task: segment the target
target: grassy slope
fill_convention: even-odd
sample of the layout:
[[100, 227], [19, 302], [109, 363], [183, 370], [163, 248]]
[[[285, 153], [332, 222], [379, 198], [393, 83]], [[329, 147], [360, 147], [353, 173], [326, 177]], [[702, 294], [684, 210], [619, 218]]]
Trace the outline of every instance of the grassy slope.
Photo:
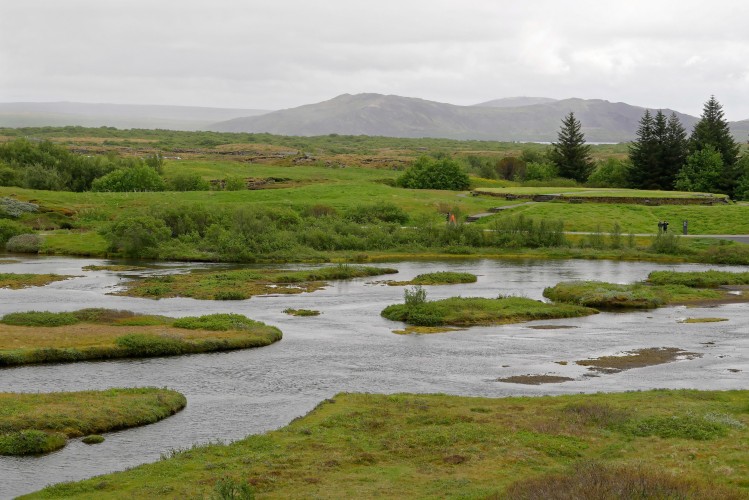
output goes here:
[[474, 398], [439, 395], [386, 395], [344, 394], [322, 404], [310, 414], [277, 431], [247, 438], [230, 445], [213, 445], [186, 450], [169, 459], [77, 483], [55, 485], [27, 498], [141, 498], [162, 495], [172, 498], [211, 496], [219, 485], [231, 482], [251, 486], [259, 498], [483, 497], [501, 491], [517, 480], [562, 471], [582, 460], [597, 460], [607, 464], [639, 464], [647, 470], [673, 473], [678, 480], [709, 481], [734, 488], [749, 495], [749, 463], [744, 444], [749, 437], [747, 391], [709, 392], [660, 390], [647, 392], [498, 399]]

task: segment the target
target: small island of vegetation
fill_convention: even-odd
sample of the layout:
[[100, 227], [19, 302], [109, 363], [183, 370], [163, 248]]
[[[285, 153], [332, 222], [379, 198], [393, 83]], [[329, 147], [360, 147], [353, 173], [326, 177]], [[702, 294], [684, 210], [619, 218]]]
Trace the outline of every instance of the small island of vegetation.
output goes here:
[[86, 436], [91, 443], [104, 441], [101, 436], [95, 437], [98, 433], [124, 429], [156, 422], [180, 411], [186, 404], [185, 396], [175, 391], [153, 388], [130, 388], [99, 391], [66, 392], [35, 394], [0, 393], [0, 455], [26, 455], [47, 453], [63, 447], [69, 438]]
[[246, 269], [216, 272], [195, 271], [185, 274], [145, 278], [127, 283], [127, 289], [119, 295], [151, 298], [184, 297], [206, 300], [244, 300], [256, 295], [277, 294], [295, 294], [314, 291], [324, 288], [327, 280], [341, 280], [397, 273], [396, 269], [387, 268], [343, 265], [338, 265], [308, 270], [291, 271], [285, 270], [250, 270]]
[[[434, 301], [427, 301], [425, 291], [420, 287], [404, 290], [404, 303], [391, 305], [385, 308], [381, 313], [383, 317], [396, 321], [402, 321], [409, 325], [420, 327], [431, 327], [450, 326], [461, 327], [516, 323], [528, 321], [561, 318], [579, 317], [598, 313], [595, 309], [576, 305], [564, 304], [550, 304], [522, 297], [499, 297], [495, 299], [474, 297], [455, 297]], [[432, 333], [432, 331], [425, 331], [421, 333]]]
[[26, 274], [4, 273], [0, 273], [0, 289], [4, 288], [13, 289], [20, 289], [30, 287], [44, 286], [57, 281], [62, 281], [74, 277], [74, 276], [51, 274]]
[[618, 284], [593, 281], [584, 281], [562, 282], [543, 291], [544, 296], [556, 302], [575, 304], [605, 309], [628, 308], [648, 309], [677, 304], [745, 302], [749, 300], [745, 295], [731, 292], [738, 291], [725, 287], [739, 287], [749, 285], [749, 273], [735, 273], [718, 271], [690, 272], [657, 271], [650, 274], [646, 282], [627, 284]]
[[474, 283], [477, 281], [477, 276], [470, 273], [464, 273], [456, 272], [443, 271], [439, 272], [427, 273], [418, 275], [411, 280], [405, 281], [387, 281], [386, 283], [391, 286], [418, 285], [422, 286], [437, 285], [463, 284]]
[[0, 367], [37, 363], [70, 362], [98, 359], [130, 358], [164, 356], [231, 350], [266, 346], [281, 339], [281, 330], [238, 314], [215, 314], [197, 317], [171, 318], [160, 316], [139, 315], [131, 312], [102, 309], [85, 309], [80, 311], [56, 313], [35, 311], [7, 314], [0, 321]]

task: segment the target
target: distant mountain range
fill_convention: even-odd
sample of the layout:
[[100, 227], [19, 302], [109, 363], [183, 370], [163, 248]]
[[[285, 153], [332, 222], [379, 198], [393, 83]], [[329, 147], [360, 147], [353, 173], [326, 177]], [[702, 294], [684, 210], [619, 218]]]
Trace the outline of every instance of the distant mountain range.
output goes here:
[[74, 125], [89, 127], [109, 126], [123, 129], [134, 128], [184, 130], [207, 130], [213, 123], [240, 117], [252, 116], [269, 112], [265, 110], [216, 108], [180, 106], [101, 104], [70, 102], [52, 102], [46, 103], [18, 102], [16, 103], [0, 103], [0, 126], [9, 127], [60, 126]]
[[[76, 125], [85, 126], [110, 126], [120, 128], [160, 128], [178, 130], [207, 130], [233, 132], [249, 132], [304, 136], [333, 134], [386, 136], [419, 138], [423, 137], [506, 141], [551, 142], [556, 141], [562, 118], [572, 110], [581, 122], [588, 142], [619, 142], [632, 140], [645, 108], [597, 99], [581, 99], [575, 98], [560, 100], [542, 97], [515, 97], [499, 99], [468, 106], [459, 106], [414, 98], [366, 93], [353, 95], [345, 94], [323, 102], [277, 111], [176, 106], [97, 104], [64, 102], [54, 103], [0, 103], [0, 126], [10, 127]], [[749, 133], [749, 119], [731, 123], [732, 132], [738, 141], [745, 142]], [[689, 133], [698, 118], [676, 112]], [[673, 110], [663, 109], [669, 116]]]

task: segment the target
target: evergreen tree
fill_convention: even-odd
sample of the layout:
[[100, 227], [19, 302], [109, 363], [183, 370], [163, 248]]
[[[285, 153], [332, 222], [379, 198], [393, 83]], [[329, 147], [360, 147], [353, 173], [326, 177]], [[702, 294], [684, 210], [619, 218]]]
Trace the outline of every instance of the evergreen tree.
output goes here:
[[689, 146], [690, 154], [701, 151], [709, 146], [721, 155], [723, 166], [719, 181], [716, 186], [716, 190], [732, 196], [740, 175], [737, 165], [740, 147], [732, 137], [728, 123], [725, 119], [722, 107], [712, 95], [708, 102], [704, 105], [702, 114], [699, 121], [695, 125], [689, 140]]
[[632, 166], [629, 172], [629, 182], [632, 187], [643, 189], [652, 189], [669, 190], [673, 189], [675, 177], [685, 163], [687, 154], [686, 132], [674, 113], [668, 120], [661, 110], [656, 113], [655, 119], [647, 109], [641, 119], [637, 132], [637, 139], [631, 144], [629, 153]]
[[562, 121], [562, 125], [558, 135], [558, 141], [552, 144], [552, 148], [549, 154], [550, 159], [556, 166], [560, 176], [581, 182], [585, 182], [592, 171], [594, 166], [590, 154], [590, 146], [585, 143], [584, 135], [581, 131], [581, 122], [574, 117], [574, 113], [570, 112]]

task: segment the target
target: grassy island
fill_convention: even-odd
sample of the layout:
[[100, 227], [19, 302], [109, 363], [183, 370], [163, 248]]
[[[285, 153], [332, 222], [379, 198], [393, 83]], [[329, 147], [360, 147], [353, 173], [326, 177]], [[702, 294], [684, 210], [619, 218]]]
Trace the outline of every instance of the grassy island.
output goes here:
[[83, 481], [50, 486], [25, 498], [146, 498], [166, 495], [171, 498], [220, 498], [227, 490], [246, 495], [222, 498], [372, 498], [376, 497], [425, 498], [549, 498], [549, 490], [564, 498], [745, 498], [749, 493], [749, 461], [744, 444], [749, 437], [748, 391], [657, 390], [644, 392], [488, 399], [442, 395], [406, 395], [341, 394], [324, 402], [306, 416], [276, 431], [250, 437], [228, 445], [212, 445], [190, 448], [162, 461]]
[[0, 455], [22, 455], [46, 453], [63, 447], [69, 438], [87, 436], [91, 442], [101, 442], [103, 437], [93, 438], [99, 433], [123, 429], [152, 423], [170, 416], [184, 408], [186, 400], [182, 394], [172, 390], [151, 388], [113, 389], [102, 391], [69, 392], [37, 394], [0, 393]]
[[53, 313], [35, 311], [5, 315], [0, 322], [0, 367], [37, 363], [87, 361], [85, 360], [165, 356], [219, 351], [266, 346], [281, 339], [282, 334], [278, 329], [236, 314], [215, 314], [198, 317], [174, 318], [140, 315], [131, 312], [102, 309], [87, 309], [74, 312]]
[[418, 285], [439, 285], [462, 284], [475, 283], [477, 280], [477, 276], [471, 273], [445, 272], [438, 272], [421, 274], [408, 281], [388, 281], [387, 284], [391, 286]]
[[390, 305], [380, 313], [385, 318], [396, 321], [402, 321], [410, 325], [427, 327], [446, 326], [460, 327], [515, 323], [537, 320], [586, 316], [598, 312], [590, 308], [567, 304], [555, 305], [520, 297], [503, 297], [494, 299], [469, 297], [453, 297], [448, 299], [410, 303]]
[[641, 308], [648, 309], [671, 305], [685, 304], [743, 302], [749, 300], [745, 295], [732, 293], [740, 287], [749, 285], [749, 273], [737, 273], [713, 271], [699, 272], [684, 272], [658, 271], [650, 274], [647, 281], [630, 284], [620, 284], [592, 281], [561, 282], [544, 290], [544, 296], [556, 302], [575, 304], [591, 307], [610, 309], [619, 308]]
[[293, 294], [316, 291], [325, 287], [328, 280], [341, 280], [397, 273], [397, 269], [362, 266], [338, 265], [308, 270], [295, 271], [281, 270], [237, 270], [216, 272], [194, 271], [190, 273], [146, 278], [127, 283], [127, 289], [119, 295], [151, 298], [184, 297], [207, 300], [244, 300], [256, 295], [275, 294]]
[[51, 274], [26, 274], [0, 273], [0, 288], [16, 289], [20, 289], [29, 287], [44, 286], [57, 281], [62, 281], [74, 277], [74, 276]]

